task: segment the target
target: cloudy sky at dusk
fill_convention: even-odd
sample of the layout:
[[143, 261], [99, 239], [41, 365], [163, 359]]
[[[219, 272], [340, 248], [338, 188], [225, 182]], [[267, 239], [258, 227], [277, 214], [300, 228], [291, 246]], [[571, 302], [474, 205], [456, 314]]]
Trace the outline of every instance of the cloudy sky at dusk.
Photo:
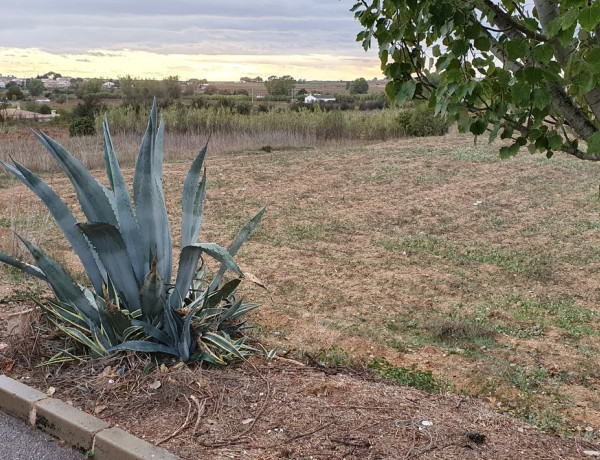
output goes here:
[[20, 0], [3, 3], [0, 18], [0, 74], [30, 77], [53, 70], [69, 76], [94, 77], [115, 77], [129, 75], [136, 77], [160, 78], [176, 74], [183, 78], [206, 78], [210, 80], [237, 80], [243, 76], [291, 75], [296, 78], [334, 80], [381, 76], [375, 52], [365, 53], [355, 38], [360, 26], [349, 11], [353, 0], [223, 0], [219, 1], [185, 0], [104, 0], [92, 2], [87, 0]]

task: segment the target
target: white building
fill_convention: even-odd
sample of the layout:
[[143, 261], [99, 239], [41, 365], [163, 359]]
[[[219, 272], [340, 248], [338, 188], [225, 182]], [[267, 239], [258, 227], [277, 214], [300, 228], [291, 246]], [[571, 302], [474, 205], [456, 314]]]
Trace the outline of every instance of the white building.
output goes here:
[[305, 103], [326, 102], [335, 102], [336, 100], [335, 98], [329, 97], [317, 97], [310, 94], [311, 95], [305, 97], [304, 102]]

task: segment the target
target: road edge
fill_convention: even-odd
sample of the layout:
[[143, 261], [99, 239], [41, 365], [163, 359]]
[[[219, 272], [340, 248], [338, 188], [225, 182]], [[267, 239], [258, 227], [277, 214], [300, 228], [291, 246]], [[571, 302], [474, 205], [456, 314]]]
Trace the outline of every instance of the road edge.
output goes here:
[[165, 449], [154, 445], [132, 435], [117, 427], [112, 427], [106, 422], [47, 395], [5, 375], [0, 374], [0, 409], [7, 414], [62, 440], [70, 445], [75, 449], [97, 460], [113, 460], [117, 458], [125, 460], [176, 460], [180, 458]]

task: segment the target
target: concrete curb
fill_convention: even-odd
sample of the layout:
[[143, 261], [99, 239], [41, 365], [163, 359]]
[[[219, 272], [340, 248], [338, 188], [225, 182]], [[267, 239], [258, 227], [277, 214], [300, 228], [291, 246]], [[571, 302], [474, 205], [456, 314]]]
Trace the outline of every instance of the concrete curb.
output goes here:
[[0, 375], [0, 409], [8, 414], [59, 438], [83, 453], [92, 453], [94, 459], [103, 460], [176, 460], [180, 458], [162, 448], [155, 446], [132, 435], [118, 428], [111, 428], [108, 423], [75, 408], [57, 399], [49, 397], [45, 394], [4, 375]]

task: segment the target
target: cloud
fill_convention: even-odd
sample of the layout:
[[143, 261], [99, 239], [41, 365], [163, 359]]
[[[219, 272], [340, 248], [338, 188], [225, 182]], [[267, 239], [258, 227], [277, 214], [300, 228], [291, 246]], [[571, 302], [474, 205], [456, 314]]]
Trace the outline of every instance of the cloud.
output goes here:
[[148, 0], [87, 2], [78, 0], [59, 0], [51, 2], [36, 0], [20, 0], [3, 6], [0, 18], [0, 42], [4, 48], [34, 49], [51, 54], [79, 55], [78, 59], [120, 57], [123, 51], [169, 56], [180, 55], [190, 60], [193, 56], [254, 56], [253, 62], [260, 63], [264, 56], [308, 56], [321, 55], [340, 62], [345, 59], [361, 59], [370, 67], [377, 61], [374, 54], [367, 56], [354, 39], [360, 27], [348, 10], [351, 4], [346, 1], [326, 0], [305, 0], [301, 1], [279, 0], [230, 0], [218, 2], [201, 2], [190, 0]]

